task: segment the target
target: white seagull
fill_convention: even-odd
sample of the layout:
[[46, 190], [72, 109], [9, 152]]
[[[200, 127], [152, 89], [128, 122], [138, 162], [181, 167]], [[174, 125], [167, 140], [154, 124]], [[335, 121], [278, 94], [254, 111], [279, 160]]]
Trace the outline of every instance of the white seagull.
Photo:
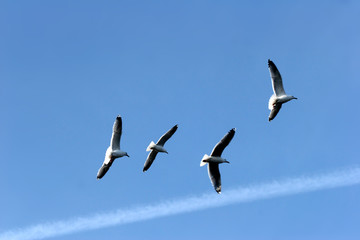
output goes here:
[[156, 157], [158, 152], [163, 152], [168, 153], [164, 147], [163, 147], [167, 140], [172, 137], [172, 136], [176, 131], [178, 129], [178, 125], [176, 125], [173, 127], [163, 135], [160, 138], [156, 144], [152, 141], [147, 148], [146, 151], [150, 151], [150, 152], [144, 165], [143, 172], [147, 171], [149, 169]]
[[208, 171], [209, 177], [214, 187], [216, 192], [219, 194], [221, 193], [221, 176], [219, 170], [219, 163], [230, 163], [225, 159], [220, 157], [223, 151], [231, 141], [235, 134], [235, 128], [233, 128], [218, 142], [212, 151], [211, 155], [209, 157], [206, 153], [200, 163], [200, 166], [204, 166], [207, 162], [208, 164]]
[[271, 111], [269, 117], [269, 121], [273, 120], [278, 113], [283, 103], [285, 103], [293, 99], [297, 99], [296, 97], [289, 95], [286, 94], [284, 89], [283, 87], [282, 78], [279, 71], [278, 70], [274, 63], [269, 59], [268, 61], [268, 65], [272, 81], [272, 85], [274, 93], [270, 98], [269, 101], [268, 106]]
[[107, 149], [105, 156], [105, 159], [103, 164], [99, 170], [97, 174], [97, 179], [101, 179], [106, 173], [109, 169], [116, 158], [119, 158], [125, 156], [129, 157], [129, 155], [125, 152], [120, 150], [120, 140], [122, 132], [122, 119], [120, 115], [118, 115], [114, 123], [113, 127], [113, 131], [111, 140], [110, 145]]

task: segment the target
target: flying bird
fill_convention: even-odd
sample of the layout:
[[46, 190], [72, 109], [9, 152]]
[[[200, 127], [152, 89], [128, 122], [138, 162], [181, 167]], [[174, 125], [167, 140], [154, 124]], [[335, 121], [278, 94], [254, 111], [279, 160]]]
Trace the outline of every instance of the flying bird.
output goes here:
[[222, 158], [221, 155], [223, 151], [231, 141], [235, 134], [235, 128], [233, 128], [218, 142], [212, 151], [211, 155], [209, 157], [206, 153], [200, 163], [200, 166], [204, 166], [207, 162], [208, 164], [208, 171], [209, 177], [214, 187], [216, 192], [219, 194], [221, 193], [221, 176], [219, 170], [219, 163], [229, 163], [226, 159]]
[[271, 111], [269, 117], [269, 121], [273, 120], [281, 109], [283, 103], [285, 103], [293, 99], [297, 99], [296, 97], [289, 95], [286, 94], [283, 85], [282, 78], [275, 64], [269, 59], [268, 61], [268, 65], [272, 81], [272, 85], [274, 93], [270, 98], [269, 101], [268, 106]]
[[107, 149], [105, 156], [105, 159], [103, 164], [99, 170], [97, 174], [97, 179], [101, 179], [107, 172], [113, 163], [116, 158], [119, 158], [125, 156], [129, 157], [129, 155], [125, 152], [120, 150], [120, 140], [122, 132], [122, 119], [120, 115], [118, 115], [114, 123], [113, 127], [113, 131], [111, 140], [110, 145]]
[[172, 136], [176, 131], [178, 129], [178, 125], [176, 125], [173, 127], [163, 135], [160, 138], [156, 144], [152, 141], [147, 148], [146, 151], [150, 151], [150, 152], [144, 165], [143, 172], [147, 171], [149, 169], [156, 157], [158, 152], [163, 152], [168, 153], [164, 147], [164, 145]]

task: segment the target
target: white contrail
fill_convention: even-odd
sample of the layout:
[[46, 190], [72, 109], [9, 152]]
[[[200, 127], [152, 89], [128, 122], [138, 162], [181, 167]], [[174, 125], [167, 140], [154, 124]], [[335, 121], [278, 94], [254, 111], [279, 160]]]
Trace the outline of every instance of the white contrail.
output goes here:
[[26, 240], [41, 239], [83, 231], [130, 223], [183, 213], [206, 209], [213, 207], [218, 207], [236, 203], [247, 202], [301, 193], [360, 184], [360, 168], [357, 167], [346, 170], [339, 171], [311, 177], [301, 177], [288, 179], [284, 180], [238, 188], [225, 191], [221, 196], [215, 193], [202, 195], [194, 197], [189, 197], [178, 200], [166, 201], [160, 204], [146, 205], [128, 210], [116, 210], [112, 212], [93, 215], [88, 217], [80, 217], [67, 220], [44, 223], [24, 228], [16, 229], [0, 233], [0, 240]]

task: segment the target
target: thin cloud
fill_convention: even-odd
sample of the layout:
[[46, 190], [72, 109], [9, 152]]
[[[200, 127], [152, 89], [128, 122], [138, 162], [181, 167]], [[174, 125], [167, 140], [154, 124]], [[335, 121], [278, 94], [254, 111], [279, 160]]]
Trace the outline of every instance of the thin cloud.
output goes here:
[[79, 232], [103, 228], [112, 226], [125, 224], [184, 213], [196, 211], [239, 203], [250, 202], [265, 199], [297, 194], [340, 187], [355, 185], [360, 183], [360, 168], [357, 167], [349, 169], [310, 177], [301, 177], [293, 178], [245, 187], [241, 187], [226, 191], [220, 196], [214, 193], [191, 197], [183, 198], [179, 200], [165, 201], [159, 204], [150, 205], [146, 205], [126, 210], [121, 209], [106, 213], [97, 214], [87, 217], [78, 217], [62, 221], [49, 222], [23, 228], [16, 229], [0, 233], [0, 240], [30, 240], [41, 239]]

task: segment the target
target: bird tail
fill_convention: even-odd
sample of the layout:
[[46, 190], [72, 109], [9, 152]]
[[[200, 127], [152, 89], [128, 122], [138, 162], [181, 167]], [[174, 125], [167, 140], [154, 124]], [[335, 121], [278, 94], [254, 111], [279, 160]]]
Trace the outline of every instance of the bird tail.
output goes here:
[[210, 157], [206, 154], [205, 154], [202, 159], [200, 163], [200, 167], [204, 166], [204, 164], [205, 166], [207, 162], [203, 161], [209, 158]]
[[152, 149], [156, 144], [152, 141], [147, 148], [146, 151], [151, 151]]

